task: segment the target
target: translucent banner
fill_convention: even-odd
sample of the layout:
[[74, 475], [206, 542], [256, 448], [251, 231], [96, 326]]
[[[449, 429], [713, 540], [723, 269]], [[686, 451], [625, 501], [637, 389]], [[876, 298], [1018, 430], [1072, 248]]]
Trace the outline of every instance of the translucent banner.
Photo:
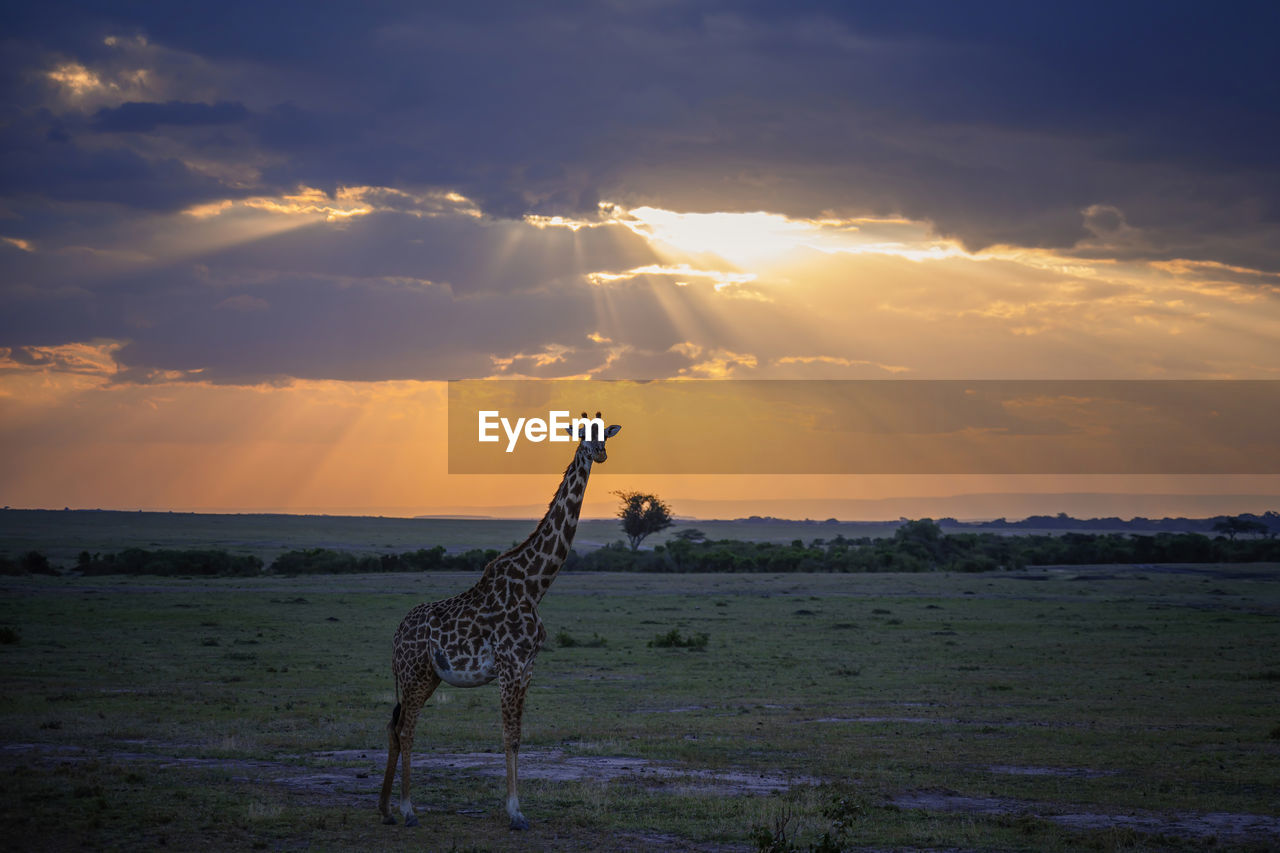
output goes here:
[[658, 381], [532, 380], [461, 380], [448, 383], [448, 457], [450, 474], [560, 473], [577, 447], [565, 432], [575, 418], [602, 412], [603, 424], [624, 427], [607, 445], [611, 474], [1280, 474], [1280, 381], [888, 380], [662, 380]]

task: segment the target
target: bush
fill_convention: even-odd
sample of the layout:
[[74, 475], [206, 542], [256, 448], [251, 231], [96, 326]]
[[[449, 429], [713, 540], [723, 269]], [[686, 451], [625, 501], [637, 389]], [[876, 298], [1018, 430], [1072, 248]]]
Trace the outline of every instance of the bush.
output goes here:
[[261, 574], [263, 564], [260, 558], [252, 555], [237, 555], [221, 550], [150, 550], [131, 548], [116, 554], [92, 555], [82, 552], [77, 564], [78, 570], [87, 575], [125, 574], [163, 576], [256, 576]]
[[591, 638], [587, 640], [579, 640], [572, 635], [566, 630], [561, 629], [556, 636], [557, 645], [561, 648], [571, 648], [575, 647], [590, 648], [597, 648], [607, 645], [607, 639], [594, 632]]
[[822, 816], [829, 821], [829, 827], [822, 835], [805, 847], [800, 847], [794, 832], [789, 827], [795, 818], [789, 809], [785, 809], [772, 821], [772, 827], [762, 824], [752, 826], [751, 837], [759, 853], [837, 853], [846, 850], [855, 823], [863, 819], [869, 810], [867, 804], [859, 799], [838, 797], [822, 809]]
[[293, 550], [280, 555], [274, 560], [269, 569], [269, 573], [290, 575], [303, 574], [354, 573], [359, 570], [359, 560], [349, 553], [320, 548], [301, 550]]
[[703, 650], [708, 646], [709, 636], [705, 633], [698, 633], [684, 638], [678, 629], [674, 628], [665, 634], [657, 636], [647, 644], [652, 648], [684, 648], [692, 650]]
[[47, 557], [39, 552], [33, 550], [24, 555], [23, 560], [23, 566], [29, 573], [36, 574], [56, 575], [57, 571], [51, 566]]
[[358, 557], [352, 553], [321, 548], [288, 551], [275, 559], [268, 570], [272, 573], [286, 575], [426, 571], [448, 570], [478, 573], [500, 553], [493, 549], [472, 549], [457, 555], [447, 555], [442, 545], [437, 547], [398, 554]]
[[632, 552], [621, 542], [581, 555], [572, 552], [565, 567], [580, 571], [701, 572], [914, 572], [937, 571], [976, 572], [1024, 568], [1028, 565], [1167, 562], [1255, 562], [1280, 560], [1280, 539], [1211, 539], [1200, 533], [1158, 533], [1154, 535], [1073, 533], [1018, 536], [1004, 536], [994, 533], [942, 533], [938, 524], [925, 519], [903, 524], [892, 537], [879, 539], [836, 537], [830, 540], [816, 539], [807, 545], [798, 539], [788, 544], [731, 540], [701, 541], [678, 537], [647, 552]]
[[47, 557], [39, 552], [34, 550], [28, 552], [16, 560], [5, 555], [0, 556], [0, 576], [17, 576], [31, 574], [38, 574], [55, 575], [59, 573], [52, 567]]

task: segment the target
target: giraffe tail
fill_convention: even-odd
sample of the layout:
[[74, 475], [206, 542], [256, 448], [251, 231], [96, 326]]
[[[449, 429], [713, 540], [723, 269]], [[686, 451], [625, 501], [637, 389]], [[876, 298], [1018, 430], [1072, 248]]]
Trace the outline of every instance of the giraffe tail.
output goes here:
[[399, 724], [402, 708], [401, 703], [397, 702], [392, 712], [387, 728], [391, 740], [397, 749], [399, 746]]

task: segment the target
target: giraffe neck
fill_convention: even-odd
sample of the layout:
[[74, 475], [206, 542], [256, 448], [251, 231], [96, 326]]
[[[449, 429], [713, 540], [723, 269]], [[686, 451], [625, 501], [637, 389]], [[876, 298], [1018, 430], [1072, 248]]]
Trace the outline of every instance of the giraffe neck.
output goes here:
[[572, 461], [566, 469], [560, 485], [543, 518], [525, 542], [510, 551], [494, 563], [496, 569], [511, 580], [524, 580], [526, 594], [538, 602], [551, 585], [569, 553], [578, 524], [585, 490], [592, 466], [591, 455], [580, 445]]

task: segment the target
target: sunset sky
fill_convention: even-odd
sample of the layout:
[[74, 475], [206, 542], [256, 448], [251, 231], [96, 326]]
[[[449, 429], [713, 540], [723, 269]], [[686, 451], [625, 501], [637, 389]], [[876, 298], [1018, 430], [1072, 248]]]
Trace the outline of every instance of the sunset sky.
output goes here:
[[[445, 382], [449, 378], [1280, 379], [1280, 5], [1268, 3], [695, 3], [650, 0], [569, 4], [55, 3], [7, 10], [0, 46], [0, 506], [242, 511], [532, 514], [555, 490], [554, 476], [447, 474]], [[609, 515], [615, 488], [656, 490], [685, 515], [984, 516], [1087, 509], [1058, 492], [1221, 496], [1210, 511], [1280, 510], [1280, 476], [609, 475], [607, 465], [593, 476], [586, 514]], [[1008, 498], [932, 504], [894, 500], [984, 493]], [[1130, 505], [1146, 514], [1183, 511], [1185, 503], [1156, 498]], [[626, 424], [609, 454], [627, 454]], [[1098, 501], [1101, 515], [1131, 506]]]

